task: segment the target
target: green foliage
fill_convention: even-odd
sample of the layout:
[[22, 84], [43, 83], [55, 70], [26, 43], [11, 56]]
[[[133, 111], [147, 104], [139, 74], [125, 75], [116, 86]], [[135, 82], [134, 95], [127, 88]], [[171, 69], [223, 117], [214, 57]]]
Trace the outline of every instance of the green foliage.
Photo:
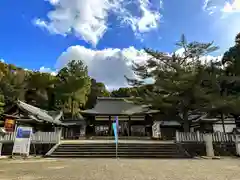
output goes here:
[[25, 100], [26, 102], [44, 109], [53, 109], [54, 107], [54, 100], [53, 96], [56, 79], [57, 78], [48, 73], [35, 72], [31, 72], [28, 76], [26, 82], [26, 87]]
[[118, 90], [114, 90], [111, 92], [111, 96], [114, 97], [131, 97], [132, 95], [131, 91], [132, 89], [132, 88], [119, 88]]
[[222, 60], [222, 64], [226, 66], [226, 71], [227, 75], [234, 76], [239, 76], [240, 74], [240, 44], [236, 44], [236, 45], [232, 47], [226, 52], [225, 52]]
[[91, 79], [91, 87], [89, 95], [86, 103], [84, 108], [86, 109], [90, 109], [94, 107], [96, 103], [97, 97], [109, 97], [110, 95], [109, 91], [108, 91], [103, 83], [96, 82], [96, 80], [95, 79]]
[[4, 112], [4, 108], [5, 104], [4, 100], [4, 96], [0, 94], [0, 117]]
[[[170, 114], [176, 113], [175, 114], [181, 117], [186, 131], [189, 131], [189, 124], [188, 117], [191, 111], [202, 110], [211, 103], [211, 95], [214, 91], [212, 88], [212, 83], [206, 87], [203, 82], [211, 82], [211, 75], [205, 70], [206, 66], [202, 63], [201, 58], [206, 55], [216, 50], [218, 48], [212, 44], [214, 43], [204, 43], [194, 42], [188, 43], [183, 35], [180, 41], [177, 45], [179, 48], [183, 49], [183, 54], [178, 54], [174, 53], [171, 55], [149, 49], [144, 49], [152, 58], [148, 59], [145, 64], [134, 64], [133, 69], [134, 73], [139, 77], [132, 79], [127, 78], [129, 84], [138, 87], [144, 85], [145, 80], [151, 78], [154, 82], [151, 88], [143, 90], [146, 92], [140, 94], [140, 101], [145, 104], [151, 104], [153, 108], [162, 110], [164, 112]], [[139, 101], [138, 97], [137, 101]]]
[[[88, 75], [87, 67], [80, 61], [71, 61], [66, 67], [62, 68], [56, 76], [54, 76], [49, 73], [36, 72], [30, 71], [26, 71], [13, 65], [9, 65], [4, 63], [0, 63], [0, 115], [4, 110], [4, 108], [10, 106], [18, 99], [24, 100], [28, 103], [46, 110], [53, 110], [60, 109], [69, 114], [73, 116], [78, 115], [80, 108], [86, 108], [86, 103], [88, 100], [88, 106], [94, 106], [95, 101], [90, 101], [91, 97], [90, 92], [94, 95], [94, 100], [98, 96], [109, 96], [110, 94], [106, 89], [104, 84], [95, 81], [90, 79]], [[91, 82], [94, 81], [93, 85]]]
[[4, 97], [5, 101], [7, 104], [12, 103], [17, 99], [22, 99], [24, 98], [25, 88], [25, 84], [26, 72], [22, 69], [18, 68], [13, 65], [9, 65], [2, 63], [0, 63], [0, 90]]
[[[222, 59], [222, 63], [225, 67], [223, 70], [222, 75], [224, 78], [224, 82], [222, 86], [222, 90], [224, 91], [224, 95], [228, 97], [233, 97], [231, 98], [235, 100], [230, 101], [231, 105], [231, 110], [230, 112], [234, 115], [240, 116], [240, 112], [238, 109], [239, 105], [240, 89], [240, 33], [236, 35], [235, 42], [236, 44], [232, 47], [230, 47], [228, 51], [225, 52], [223, 57]], [[229, 110], [229, 105], [228, 108]]]
[[60, 70], [57, 76], [56, 90], [57, 92], [56, 96], [56, 100], [60, 103], [60, 107], [66, 112], [66, 111], [71, 112], [72, 116], [73, 116], [78, 113], [79, 113], [80, 108], [82, 108], [86, 103], [88, 95], [90, 92], [91, 84], [91, 80], [89, 76], [88, 75], [87, 67], [85, 66], [84, 65], [82, 61], [78, 61], [72, 60], [74, 61], [69, 62], [67, 66]]

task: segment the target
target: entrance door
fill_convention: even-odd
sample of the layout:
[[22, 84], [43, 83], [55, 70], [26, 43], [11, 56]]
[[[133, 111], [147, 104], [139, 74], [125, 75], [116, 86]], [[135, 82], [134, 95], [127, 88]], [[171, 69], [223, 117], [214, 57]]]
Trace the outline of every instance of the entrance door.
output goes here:
[[129, 136], [129, 131], [128, 122], [122, 121], [124, 122], [119, 122], [119, 135], [122, 136]]
[[65, 130], [65, 137], [63, 138], [68, 139], [78, 139], [80, 135], [80, 127], [78, 127], [72, 126], [74, 127], [70, 127]]

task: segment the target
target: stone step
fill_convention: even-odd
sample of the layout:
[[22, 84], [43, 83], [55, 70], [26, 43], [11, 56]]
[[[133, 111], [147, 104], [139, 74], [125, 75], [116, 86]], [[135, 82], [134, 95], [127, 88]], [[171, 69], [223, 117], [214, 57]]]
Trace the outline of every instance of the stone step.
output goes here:
[[[58, 149], [54, 152], [114, 152], [116, 151], [115, 147], [114, 149], [86, 149], [88, 150], [84, 149], [76, 149], [72, 150], [66, 149]], [[169, 150], [163, 149], [147, 149], [149, 150], [143, 149], [137, 149], [139, 150], [133, 149], [119, 149], [118, 147], [118, 151], [121, 152], [175, 152], [179, 150], [177, 149], [173, 149]]]
[[[126, 155], [128, 154], [123, 155], [119, 154], [121, 155], [117, 155], [118, 158], [139, 158], [137, 159], [142, 158], [140, 159], [149, 158], [154, 158], [169, 159], [173, 158], [175, 159], [179, 158], [180, 159], [184, 159], [189, 158], [189, 157], [181, 155], [155, 155], [153, 154], [149, 155], [151, 154], [145, 155]], [[49, 157], [54, 158], [116, 158], [116, 155], [116, 154], [94, 155], [54, 155], [54, 154]]]
[[[106, 155], [106, 154], [110, 155], [114, 155], [117, 153], [115, 152], [54, 152], [53, 155]], [[178, 152], [177, 154], [173, 152], [119, 152], [116, 154], [121, 155], [140, 155], [138, 156], [145, 155], [178, 155]]]
[[[175, 144], [133, 144], [129, 144], [125, 143], [123, 144], [118, 144], [118, 156], [121, 157], [127, 157], [125, 158], [134, 157], [144, 157], [149, 158], [147, 157], [172, 158], [183, 158], [187, 158], [188, 157], [186, 153], [182, 150]], [[91, 144], [87, 143], [89, 144], [62, 144], [49, 156], [52, 157], [106, 157], [115, 157], [116, 155], [116, 145], [112, 143], [112, 144], [105, 143], [104, 145], [103, 143], [97, 144]]]
[[[126, 148], [138, 149], [142, 148], [140, 149], [169, 149], [177, 147], [175, 146], [120, 146], [118, 144], [117, 147], [125, 149], [123, 148], [127, 149]], [[112, 146], [68, 146], [60, 145], [59, 148], [74, 149], [93, 149], [97, 147], [97, 148], [108, 149], [115, 148], [116, 146], [117, 145]]]
[[[126, 145], [118, 144], [118, 147], [122, 147], [125, 148], [123, 147], [129, 148], [127, 147], [140, 148], [145, 148], [143, 147], [152, 148], [167, 148], [176, 147], [176, 145], [150, 145], [146, 144], [142, 145]], [[103, 144], [99, 145], [95, 144], [97, 145], [67, 145], [63, 144], [58, 147], [64, 147], [69, 148], [67, 147], [77, 148], [82, 147], [82, 148], [86, 147], [87, 148], [96, 147], [100, 147], [107, 148], [116, 147], [115, 143], [114, 145]]]

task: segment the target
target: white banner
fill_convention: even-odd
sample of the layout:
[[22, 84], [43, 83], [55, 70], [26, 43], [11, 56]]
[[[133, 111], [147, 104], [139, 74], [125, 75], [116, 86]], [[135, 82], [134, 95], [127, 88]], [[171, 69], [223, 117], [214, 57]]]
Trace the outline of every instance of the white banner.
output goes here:
[[29, 154], [30, 149], [30, 145], [32, 133], [32, 128], [30, 127], [21, 127], [21, 126], [17, 128], [17, 131], [15, 139], [13, 148], [13, 152], [11, 153], [16, 154], [24, 154], [28, 156]]
[[160, 127], [161, 121], [154, 121], [154, 122], [152, 126], [152, 137], [155, 138], [161, 138], [161, 128]]

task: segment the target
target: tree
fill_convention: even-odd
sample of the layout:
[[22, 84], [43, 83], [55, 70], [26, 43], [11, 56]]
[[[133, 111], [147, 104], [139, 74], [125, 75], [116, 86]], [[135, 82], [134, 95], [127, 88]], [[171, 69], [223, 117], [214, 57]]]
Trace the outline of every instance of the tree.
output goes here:
[[107, 90], [105, 85], [101, 82], [96, 82], [95, 86], [94, 87], [94, 83], [92, 87], [93, 87], [92, 91], [94, 91], [96, 93], [97, 97], [109, 97], [110, 96], [110, 92]]
[[98, 83], [95, 79], [91, 79], [91, 87], [90, 92], [88, 96], [87, 103], [86, 101], [85, 109], [90, 109], [94, 107], [96, 103], [97, 99], [97, 97], [109, 97], [110, 95], [109, 91], [108, 91], [103, 83], [99, 82]]
[[45, 109], [51, 110], [55, 108], [55, 94], [54, 90], [56, 81], [56, 77], [51, 75], [50, 73], [34, 72], [29, 72], [29, 73], [26, 84], [26, 89], [25, 98], [26, 102], [35, 106]]
[[22, 69], [10, 64], [8, 65], [4, 63], [0, 63], [0, 90], [3, 96], [4, 96], [5, 102], [6, 104], [10, 104], [14, 102], [15, 100], [20, 99], [24, 99], [26, 76], [26, 72]]
[[4, 97], [1, 93], [0, 96], [0, 118], [1, 116], [4, 112], [4, 105], [5, 107]]
[[209, 74], [210, 79], [208, 79], [208, 84], [211, 84], [213, 91], [211, 95], [211, 101], [210, 105], [207, 110], [212, 113], [217, 114], [216, 113], [221, 115], [223, 130], [225, 133], [225, 122], [224, 124], [225, 115], [227, 115], [235, 113], [238, 111], [239, 102], [240, 102], [239, 96], [233, 93], [231, 93], [232, 80], [235, 80], [232, 77], [226, 76], [225, 70], [220, 66], [223, 65], [219, 62], [214, 62], [216, 63], [211, 63], [207, 68], [206, 66], [206, 70]]
[[239, 101], [238, 98], [240, 94], [240, 34], [239, 32], [236, 36], [235, 40], [235, 44], [234, 46], [229, 48], [229, 50], [224, 53], [222, 60], [222, 65], [225, 66], [224, 71], [225, 82], [223, 87], [224, 91], [224, 92], [228, 94], [228, 96], [233, 96], [234, 99], [235, 97], [235, 102], [233, 108], [232, 106], [232, 111], [234, 111], [230, 113], [235, 117], [236, 122], [240, 124], [240, 110], [238, 109], [239, 105]]
[[57, 102], [58, 100], [58, 105], [66, 112], [71, 112], [72, 116], [72, 118], [75, 114], [79, 113], [80, 108], [84, 107], [87, 100], [88, 95], [90, 91], [91, 84], [91, 80], [89, 76], [88, 77], [88, 72], [87, 68], [83, 63], [82, 61], [78, 61], [72, 60], [74, 61], [69, 62], [66, 67], [62, 68], [57, 75], [56, 92], [57, 92], [56, 97]]
[[149, 85], [143, 85], [136, 87], [128, 87], [120, 88], [116, 90], [114, 90], [111, 92], [111, 96], [114, 97], [119, 97], [126, 98], [126, 97], [128, 98], [141, 96], [142, 93], [143, 95], [145, 91], [150, 90], [152, 89], [152, 85], [151, 85], [147, 84]]
[[112, 98], [113, 97], [131, 97], [132, 96], [131, 89], [132, 88], [120, 88], [116, 90], [113, 90], [111, 93]]
[[225, 70], [227, 75], [230, 76], [239, 76], [240, 74], [240, 33], [236, 36], [235, 41], [235, 45], [233, 47], [229, 48], [229, 50], [224, 53], [222, 60], [222, 64], [226, 66], [226, 68]]
[[212, 92], [211, 86], [204, 86], [204, 80], [209, 79], [209, 75], [205, 70], [205, 66], [202, 62], [202, 58], [206, 55], [214, 51], [218, 48], [211, 43], [203, 43], [195, 42], [187, 43], [184, 34], [176, 45], [183, 50], [183, 54], [178, 54], [174, 53], [171, 55], [149, 49], [145, 49], [146, 53], [150, 56], [146, 63], [135, 63], [133, 66], [133, 70], [137, 77], [138, 78], [130, 79], [126, 77], [129, 84], [138, 87], [145, 84], [145, 80], [150, 78], [154, 80], [152, 88], [146, 89], [144, 93], [141, 94], [137, 101], [145, 104], [150, 104], [153, 108], [161, 110], [167, 114], [176, 114], [182, 120], [184, 131], [189, 131], [190, 126], [189, 118], [188, 118], [191, 112], [196, 110], [201, 111], [209, 105]]

